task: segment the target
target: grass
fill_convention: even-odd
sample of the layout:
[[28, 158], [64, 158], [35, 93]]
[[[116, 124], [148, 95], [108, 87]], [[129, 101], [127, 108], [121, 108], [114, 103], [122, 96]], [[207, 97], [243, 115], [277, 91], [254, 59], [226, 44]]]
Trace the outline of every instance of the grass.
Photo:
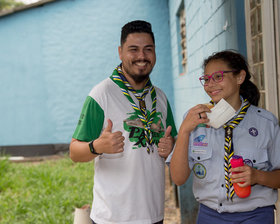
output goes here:
[[93, 163], [74, 163], [66, 155], [65, 158], [58, 160], [53, 160], [37, 163], [11, 163], [8, 159], [0, 160], [0, 224], [9, 224], [13, 223], [18, 224], [68, 224], [73, 223], [75, 207], [81, 207], [85, 204], [91, 204], [92, 200], [93, 172], [94, 172]]

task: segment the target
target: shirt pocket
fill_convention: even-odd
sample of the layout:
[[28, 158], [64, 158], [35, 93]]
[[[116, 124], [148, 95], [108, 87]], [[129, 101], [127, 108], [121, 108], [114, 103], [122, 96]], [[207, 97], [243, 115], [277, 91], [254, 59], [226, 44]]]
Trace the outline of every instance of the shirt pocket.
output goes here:
[[205, 147], [199, 147], [191, 146], [190, 149], [189, 153], [190, 155], [191, 160], [194, 161], [199, 162], [203, 162], [211, 158], [212, 156], [212, 150], [211, 148], [207, 146], [208, 147], [203, 146]]
[[269, 170], [269, 166], [268, 155], [267, 149], [255, 149], [253, 150], [248, 150], [243, 153], [243, 159], [246, 161], [244, 161], [246, 164], [251, 166], [259, 170], [265, 170], [263, 171]]
[[202, 162], [202, 163], [208, 160], [212, 157], [212, 147], [210, 147], [210, 143], [206, 133], [202, 131], [198, 132], [199, 131], [195, 132], [198, 134], [194, 135], [191, 135], [189, 142], [189, 156], [191, 160], [191, 161], [196, 162]]
[[208, 180], [209, 179], [209, 175], [207, 175], [207, 172], [211, 166], [212, 150], [212, 148], [208, 146], [190, 146], [189, 155], [189, 160], [190, 166], [192, 170], [195, 177], [199, 179], [203, 182]]

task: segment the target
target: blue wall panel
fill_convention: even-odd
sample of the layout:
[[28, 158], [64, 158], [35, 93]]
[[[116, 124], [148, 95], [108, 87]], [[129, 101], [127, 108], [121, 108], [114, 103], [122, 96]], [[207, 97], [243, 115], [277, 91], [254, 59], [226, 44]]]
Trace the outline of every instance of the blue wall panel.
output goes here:
[[81, 0], [77, 1], [67, 0], [60, 0], [35, 8], [29, 9], [2, 17], [0, 17], [0, 115], [0, 146], [9, 145], [68, 143], [75, 129], [85, 97], [93, 86], [111, 74], [115, 66], [119, 64], [118, 51], [121, 27], [126, 23], [132, 20], [139, 19], [147, 20], [152, 24], [156, 40], [157, 63], [151, 76], [153, 83], [165, 91], [173, 108], [172, 75], [170, 49], [170, 36], [168, 4], [167, 0], [109, 0], [103, 1]]
[[[175, 0], [173, 1], [169, 1], [170, 19], [172, 64], [173, 74], [176, 123], [178, 128], [181, 123], [184, 112], [189, 108], [199, 103], [207, 102], [209, 99], [206, 95], [198, 79], [202, 72], [203, 72], [202, 67], [203, 60], [216, 51], [227, 49], [239, 49], [239, 46], [245, 46], [245, 36], [243, 30], [239, 31], [240, 35], [238, 38], [238, 31], [243, 23], [244, 28], [244, 20], [241, 19], [237, 27], [235, 6], [239, 4], [232, 0], [201, 0], [197, 1], [183, 0]], [[186, 17], [187, 41], [188, 68], [186, 73], [180, 76], [180, 61], [178, 47], [179, 43], [178, 39], [179, 35], [179, 31], [177, 25], [178, 16], [177, 16], [179, 8], [183, 4], [185, 5]], [[244, 12], [238, 10], [237, 14], [244, 14]], [[191, 92], [192, 96], [187, 96], [189, 92]], [[239, 2], [240, 6], [242, 1], [240, 0]]]
[[[183, 119], [183, 114], [189, 109], [197, 104], [208, 102], [210, 99], [204, 91], [198, 79], [203, 71], [202, 66], [203, 60], [215, 52], [227, 49], [234, 49], [238, 50], [242, 53], [246, 52], [245, 26], [244, 15], [244, 1], [242, 0], [177, 0], [169, 0], [170, 19], [172, 64], [173, 74], [174, 94], [175, 116], [178, 130]], [[181, 223], [195, 223], [197, 208], [197, 204], [193, 196], [192, 189], [192, 182], [191, 177], [184, 185], [179, 187], [179, 201], [181, 213]], [[188, 59], [187, 72], [184, 74], [180, 74], [180, 59], [178, 49], [179, 42], [178, 37], [180, 36], [176, 21], [178, 21], [178, 11], [183, 3], [185, 7], [186, 19], [187, 53], [187, 61]]]

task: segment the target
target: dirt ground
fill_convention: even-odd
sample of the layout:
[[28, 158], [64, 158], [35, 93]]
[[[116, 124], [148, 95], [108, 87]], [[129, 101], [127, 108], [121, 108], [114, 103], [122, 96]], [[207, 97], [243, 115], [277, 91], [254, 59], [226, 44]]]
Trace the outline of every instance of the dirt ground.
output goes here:
[[168, 168], [166, 165], [165, 172], [166, 182], [165, 185], [165, 211], [164, 224], [180, 224], [180, 211], [178, 207], [176, 207], [176, 202], [175, 197], [174, 188], [170, 181], [169, 172]]

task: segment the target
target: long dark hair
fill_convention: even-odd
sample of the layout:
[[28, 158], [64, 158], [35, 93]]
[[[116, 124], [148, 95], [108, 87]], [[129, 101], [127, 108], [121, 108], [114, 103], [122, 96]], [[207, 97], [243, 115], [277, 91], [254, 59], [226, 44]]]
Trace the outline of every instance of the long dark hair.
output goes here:
[[258, 89], [256, 85], [251, 81], [250, 80], [251, 76], [246, 59], [240, 54], [232, 50], [224, 50], [226, 51], [217, 52], [205, 59], [203, 65], [203, 69], [205, 69], [208, 63], [214, 60], [221, 60], [225, 62], [231, 69], [235, 71], [233, 74], [235, 75], [239, 74], [242, 69], [246, 72], [246, 76], [244, 82], [241, 84], [240, 89], [240, 95], [244, 98], [245, 98], [252, 104], [258, 107], [258, 103], [260, 98], [260, 94]]

